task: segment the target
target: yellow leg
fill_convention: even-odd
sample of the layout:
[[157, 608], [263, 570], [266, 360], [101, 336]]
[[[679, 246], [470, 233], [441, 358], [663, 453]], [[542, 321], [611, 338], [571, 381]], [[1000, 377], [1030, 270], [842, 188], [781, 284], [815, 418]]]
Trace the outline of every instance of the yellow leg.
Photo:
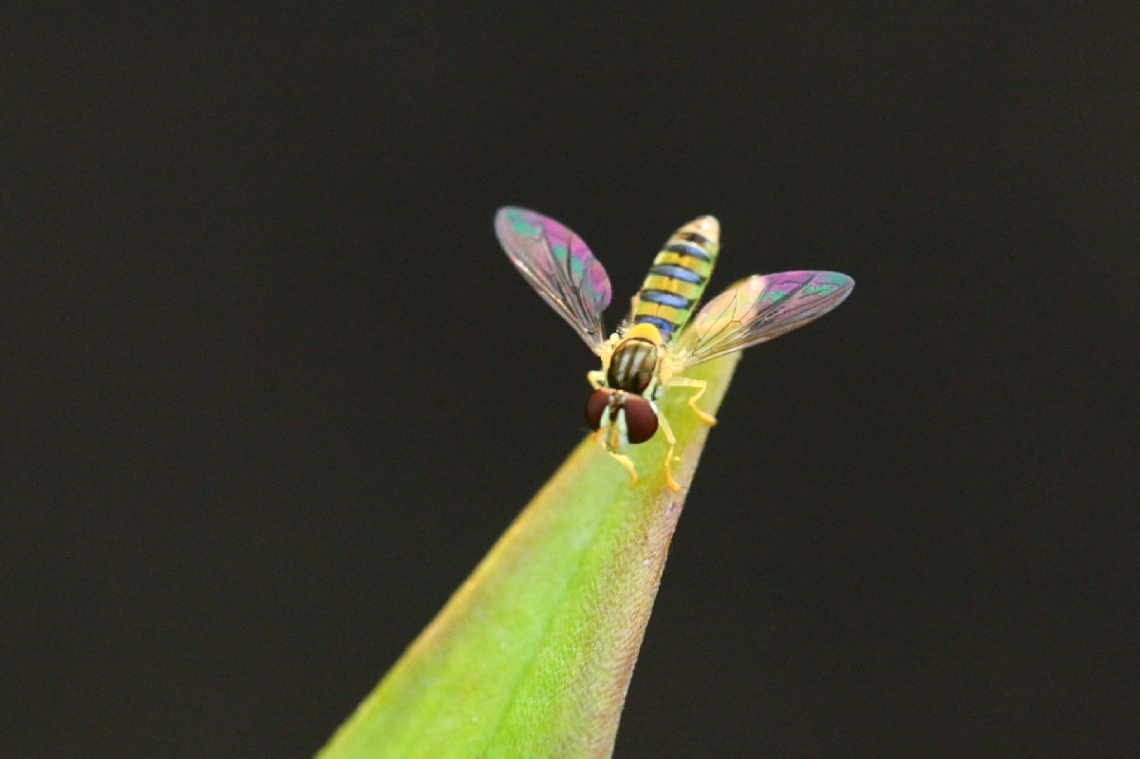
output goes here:
[[626, 468], [631, 477], [630, 486], [632, 486], [636, 484], [638, 480], [636, 469], [629, 457], [622, 454], [615, 453], [611, 451], [610, 455]]
[[707, 389], [707, 381], [699, 380], [683, 377], [674, 377], [669, 382], [668, 387], [694, 387], [699, 389], [688, 400], [688, 404], [700, 419], [708, 425], [713, 426], [717, 423], [716, 418], [699, 408], [695, 405], [696, 401], [704, 394]]
[[599, 389], [605, 385], [605, 374], [597, 370], [588, 372], [587, 379], [595, 390]]
[[664, 463], [664, 468], [667, 484], [674, 491], [680, 491], [680, 486], [674, 479], [671, 472], [671, 465], [673, 458], [675, 447], [676, 439], [667, 420], [661, 413], [654, 403], [654, 410], [657, 414], [660, 427], [669, 444], [669, 448]]

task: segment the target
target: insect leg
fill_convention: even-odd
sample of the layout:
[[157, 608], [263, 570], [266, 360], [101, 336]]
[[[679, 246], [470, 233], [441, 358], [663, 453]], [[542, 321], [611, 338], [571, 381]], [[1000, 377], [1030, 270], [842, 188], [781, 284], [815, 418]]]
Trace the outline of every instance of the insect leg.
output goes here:
[[684, 377], [673, 377], [668, 384], [669, 387], [694, 387], [699, 389], [689, 397], [688, 403], [695, 413], [702, 421], [711, 426], [717, 423], [716, 418], [696, 406], [695, 402], [706, 392], [708, 382]]
[[595, 390], [602, 388], [605, 384], [605, 374], [599, 370], [594, 370], [587, 373], [587, 379]]
[[666, 418], [660, 411], [655, 404], [651, 404], [656, 413], [660, 427], [669, 444], [669, 448], [664, 461], [664, 469], [668, 486], [674, 491], [678, 491], [681, 489], [678, 483], [674, 479], [671, 472], [671, 465], [675, 448], [676, 439]]
[[629, 471], [631, 477], [630, 484], [632, 486], [636, 484], [638, 480], [638, 476], [634, 465], [628, 456], [610, 451], [610, 455]]

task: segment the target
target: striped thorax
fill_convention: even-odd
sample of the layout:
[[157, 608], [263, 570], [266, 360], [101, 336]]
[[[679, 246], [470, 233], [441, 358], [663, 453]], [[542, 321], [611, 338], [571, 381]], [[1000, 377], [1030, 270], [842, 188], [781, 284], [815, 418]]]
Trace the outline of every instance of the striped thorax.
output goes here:
[[653, 397], [652, 386], [657, 373], [663, 351], [663, 342], [657, 329], [651, 325], [635, 325], [621, 340], [615, 348], [606, 373], [607, 386], [625, 391]]

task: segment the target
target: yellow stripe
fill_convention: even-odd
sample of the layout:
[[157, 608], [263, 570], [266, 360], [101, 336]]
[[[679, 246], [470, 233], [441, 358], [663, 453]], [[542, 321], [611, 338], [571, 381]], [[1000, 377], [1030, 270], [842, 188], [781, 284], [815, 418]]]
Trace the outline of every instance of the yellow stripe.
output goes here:
[[681, 262], [691, 262], [696, 260], [691, 257], [682, 255], [671, 251], [661, 251], [654, 260], [654, 265], [671, 264], [684, 266], [690, 268]]
[[663, 251], [658, 254], [654, 261], [654, 265], [661, 265], [668, 264], [680, 266], [693, 272], [707, 279], [712, 268], [712, 264], [695, 257], [685, 255], [671, 251]]
[[695, 301], [703, 289], [702, 285], [686, 282], [662, 275], [647, 275], [641, 289], [654, 289], [667, 291]]
[[636, 311], [635, 316], [645, 315], [656, 316], [669, 322], [675, 325], [679, 324], [687, 314], [689, 310], [683, 310], [670, 306], [642, 301]]

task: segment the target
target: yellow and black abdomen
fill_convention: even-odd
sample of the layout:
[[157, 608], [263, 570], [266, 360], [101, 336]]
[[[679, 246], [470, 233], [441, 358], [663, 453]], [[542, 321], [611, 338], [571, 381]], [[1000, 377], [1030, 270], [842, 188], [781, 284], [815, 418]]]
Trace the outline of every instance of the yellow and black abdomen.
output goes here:
[[660, 330], [663, 338], [668, 342], [679, 333], [691, 315], [705, 288], [719, 252], [719, 224], [713, 216], [703, 216], [676, 230], [658, 254], [637, 296], [637, 301], [633, 311], [634, 324], [651, 323]]

